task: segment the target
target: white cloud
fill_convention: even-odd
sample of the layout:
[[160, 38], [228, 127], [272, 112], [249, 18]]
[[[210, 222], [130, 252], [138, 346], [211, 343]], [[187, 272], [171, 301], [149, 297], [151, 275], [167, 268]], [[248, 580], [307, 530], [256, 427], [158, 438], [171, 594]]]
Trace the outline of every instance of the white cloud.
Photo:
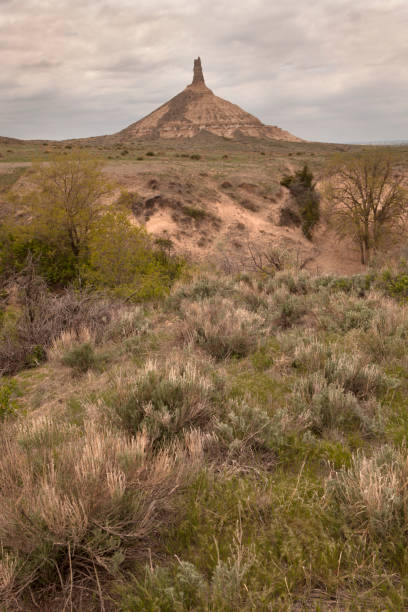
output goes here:
[[207, 83], [216, 93], [255, 114], [266, 123], [277, 124], [304, 138], [319, 140], [370, 140], [408, 137], [408, 118], [406, 114], [408, 49], [407, 37], [408, 5], [405, 0], [322, 0], [301, 4], [296, 1], [247, 0], [245, 5], [225, 0], [209, 3], [193, 0], [156, 0], [153, 7], [145, 0], [0, 0], [0, 134], [21, 137], [57, 138], [86, 136], [113, 132], [140, 118], [177, 93], [191, 81], [193, 57], [202, 56]]

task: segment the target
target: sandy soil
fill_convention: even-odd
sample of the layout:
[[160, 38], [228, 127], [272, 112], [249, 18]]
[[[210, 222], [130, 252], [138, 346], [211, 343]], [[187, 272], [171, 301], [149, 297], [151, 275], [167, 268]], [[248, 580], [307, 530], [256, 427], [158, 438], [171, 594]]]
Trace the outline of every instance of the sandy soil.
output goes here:
[[[152, 141], [130, 143], [125, 150], [119, 144], [93, 144], [93, 139], [73, 143], [27, 142], [11, 148], [9, 144], [0, 146], [0, 213], [7, 210], [6, 193], [1, 190], [2, 176], [17, 167], [27, 167], [33, 159], [48, 160], [55, 154], [68, 154], [66, 150], [78, 145], [106, 161], [105, 171], [117, 186], [105, 204], [114, 206], [122, 191], [132, 193], [133, 209], [131, 217], [135, 223], [143, 224], [154, 236], [171, 239], [175, 251], [205, 261], [227, 262], [239, 267], [248, 259], [250, 249], [263, 253], [274, 247], [291, 249], [308, 269], [322, 273], [350, 274], [362, 272], [357, 248], [349, 242], [340, 240], [323, 220], [315, 230], [312, 241], [305, 239], [300, 228], [282, 218], [282, 209], [292, 206], [288, 191], [279, 184], [285, 174], [292, 173], [307, 163], [318, 180], [322, 176], [327, 158], [335, 152], [348, 149], [341, 145], [254, 140], [229, 141], [206, 135], [192, 140]], [[26, 189], [30, 177], [23, 175], [14, 186], [16, 191]], [[402, 155], [408, 177], [408, 148]]]
[[[188, 253], [192, 258], [214, 260], [226, 257], [237, 265], [248, 257], [250, 248], [259, 252], [277, 246], [294, 250], [302, 261], [307, 261], [306, 268], [323, 273], [353, 274], [361, 271], [357, 249], [351, 244], [342, 241], [322, 222], [316, 230], [313, 243], [304, 237], [299, 227], [279, 225], [280, 210], [289, 203], [289, 191], [279, 186], [274, 196], [266, 196], [258, 183], [239, 183], [250, 187], [241, 187], [231, 182], [231, 188], [222, 188], [223, 183], [215, 175], [203, 177], [194, 173], [175, 172], [160, 164], [155, 171], [146, 172], [146, 168], [139, 166], [111, 166], [106, 170], [120, 184], [120, 188], [138, 195], [141, 203], [140, 213], [136, 215], [137, 222], [144, 224], [149, 232], [157, 236], [171, 239], [177, 252]], [[182, 211], [185, 205], [196, 207], [211, 215], [208, 219], [196, 220], [187, 218]], [[142, 204], [159, 195], [166, 202], [146, 212]], [[109, 202], [113, 205], [120, 192], [119, 188]], [[218, 218], [218, 223], [212, 222], [211, 217]], [[245, 206], [251, 206], [257, 210], [250, 210]]]

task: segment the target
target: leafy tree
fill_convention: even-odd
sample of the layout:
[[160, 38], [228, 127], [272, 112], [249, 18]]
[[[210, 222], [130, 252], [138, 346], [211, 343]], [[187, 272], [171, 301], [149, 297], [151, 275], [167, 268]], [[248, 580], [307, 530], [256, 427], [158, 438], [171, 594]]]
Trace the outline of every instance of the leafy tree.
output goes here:
[[365, 151], [337, 156], [330, 163], [330, 179], [325, 190], [335, 228], [339, 235], [352, 237], [359, 245], [362, 264], [369, 263], [373, 251], [402, 235], [402, 226], [408, 211], [407, 191], [402, 188], [402, 176], [396, 172], [396, 157], [390, 152], [384, 149], [375, 148]]
[[15, 194], [9, 198], [26, 205], [31, 218], [30, 223], [17, 223], [13, 217], [0, 225], [0, 278], [7, 278], [10, 274], [23, 270], [29, 255], [35, 263], [38, 273], [45, 278], [50, 286], [65, 286], [77, 278], [80, 264], [86, 259], [90, 233], [99, 216], [103, 212], [102, 199], [112, 191], [112, 185], [106, 180], [101, 162], [79, 151], [55, 158], [46, 164], [36, 163], [30, 181], [31, 191], [21, 196]]
[[93, 224], [100, 214], [102, 206], [101, 199], [112, 191], [112, 185], [104, 176], [102, 162], [78, 151], [67, 155], [57, 157], [47, 164], [38, 164], [30, 181], [37, 188], [25, 197], [25, 201], [29, 206], [32, 217], [31, 232], [36, 238], [50, 244], [56, 245], [60, 248], [66, 247], [77, 257], [81, 254], [86, 246]]
[[38, 274], [44, 278], [49, 286], [66, 286], [78, 276], [78, 259], [71, 251], [49, 243], [36, 237], [27, 236], [25, 229], [17, 226], [8, 227], [4, 225], [0, 230], [0, 285], [12, 276], [22, 271], [31, 257], [35, 264]]
[[319, 196], [316, 191], [313, 173], [309, 169], [307, 165], [304, 165], [303, 169], [296, 171], [294, 175], [286, 175], [281, 181], [281, 185], [288, 188], [296, 203], [300, 213], [302, 230], [305, 236], [310, 240], [312, 236], [312, 230], [319, 220], [320, 217]]
[[106, 288], [124, 297], [139, 300], [159, 297], [166, 294], [173, 280], [178, 277], [184, 262], [164, 250], [161, 244], [155, 245], [145, 230], [131, 223], [127, 201], [120, 201], [114, 210], [103, 205], [103, 197], [110, 193], [112, 186], [104, 177], [101, 162], [74, 151], [70, 156], [57, 157], [49, 164], [39, 164], [35, 169], [31, 182], [37, 188], [22, 198], [28, 206], [32, 219], [30, 224], [16, 223], [14, 218], [0, 227], [0, 282], [7, 284], [9, 278], [24, 269], [28, 260], [34, 265], [37, 272], [52, 286], [65, 286], [77, 279], [100, 288]]

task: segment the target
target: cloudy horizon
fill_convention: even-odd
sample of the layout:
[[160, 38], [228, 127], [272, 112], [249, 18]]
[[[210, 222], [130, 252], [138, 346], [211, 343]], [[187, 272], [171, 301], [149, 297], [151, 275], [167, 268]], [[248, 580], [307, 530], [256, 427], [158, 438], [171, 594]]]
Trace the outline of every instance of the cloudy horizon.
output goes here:
[[408, 38], [408, 3], [404, 0], [317, 0], [312, 4], [299, 7], [295, 0], [271, 3], [266, 0], [247, 0], [246, 6], [236, 6], [223, 0], [207, 6], [196, 0], [157, 0], [153, 8], [147, 0], [52, 0], [0, 0], [0, 47], [2, 58], [0, 78], [0, 135], [21, 138], [60, 139], [95, 136], [116, 132], [146, 115], [175, 95], [191, 82], [193, 59], [200, 55], [207, 85], [219, 96], [237, 104], [267, 124], [277, 125], [304, 139], [331, 142], [378, 141], [408, 139], [407, 94]]

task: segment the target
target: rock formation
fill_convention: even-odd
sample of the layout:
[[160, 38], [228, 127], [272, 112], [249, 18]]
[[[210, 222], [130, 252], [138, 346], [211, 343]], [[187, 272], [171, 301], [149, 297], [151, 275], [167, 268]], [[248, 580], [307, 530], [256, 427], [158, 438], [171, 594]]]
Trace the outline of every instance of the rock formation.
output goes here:
[[261, 121], [236, 105], [216, 96], [205, 84], [200, 57], [194, 60], [194, 70], [193, 81], [180, 93], [144, 118], [131, 125], [114, 136], [120, 141], [127, 141], [137, 139], [162, 138], [190, 138], [202, 132], [207, 132], [224, 137], [233, 138], [241, 134], [249, 137], [294, 141], [302, 140], [277, 127], [264, 125]]
[[198, 58], [194, 60], [193, 75], [193, 80], [192, 85], [206, 84], [205, 83], [202, 69], [201, 60], [199, 56]]

